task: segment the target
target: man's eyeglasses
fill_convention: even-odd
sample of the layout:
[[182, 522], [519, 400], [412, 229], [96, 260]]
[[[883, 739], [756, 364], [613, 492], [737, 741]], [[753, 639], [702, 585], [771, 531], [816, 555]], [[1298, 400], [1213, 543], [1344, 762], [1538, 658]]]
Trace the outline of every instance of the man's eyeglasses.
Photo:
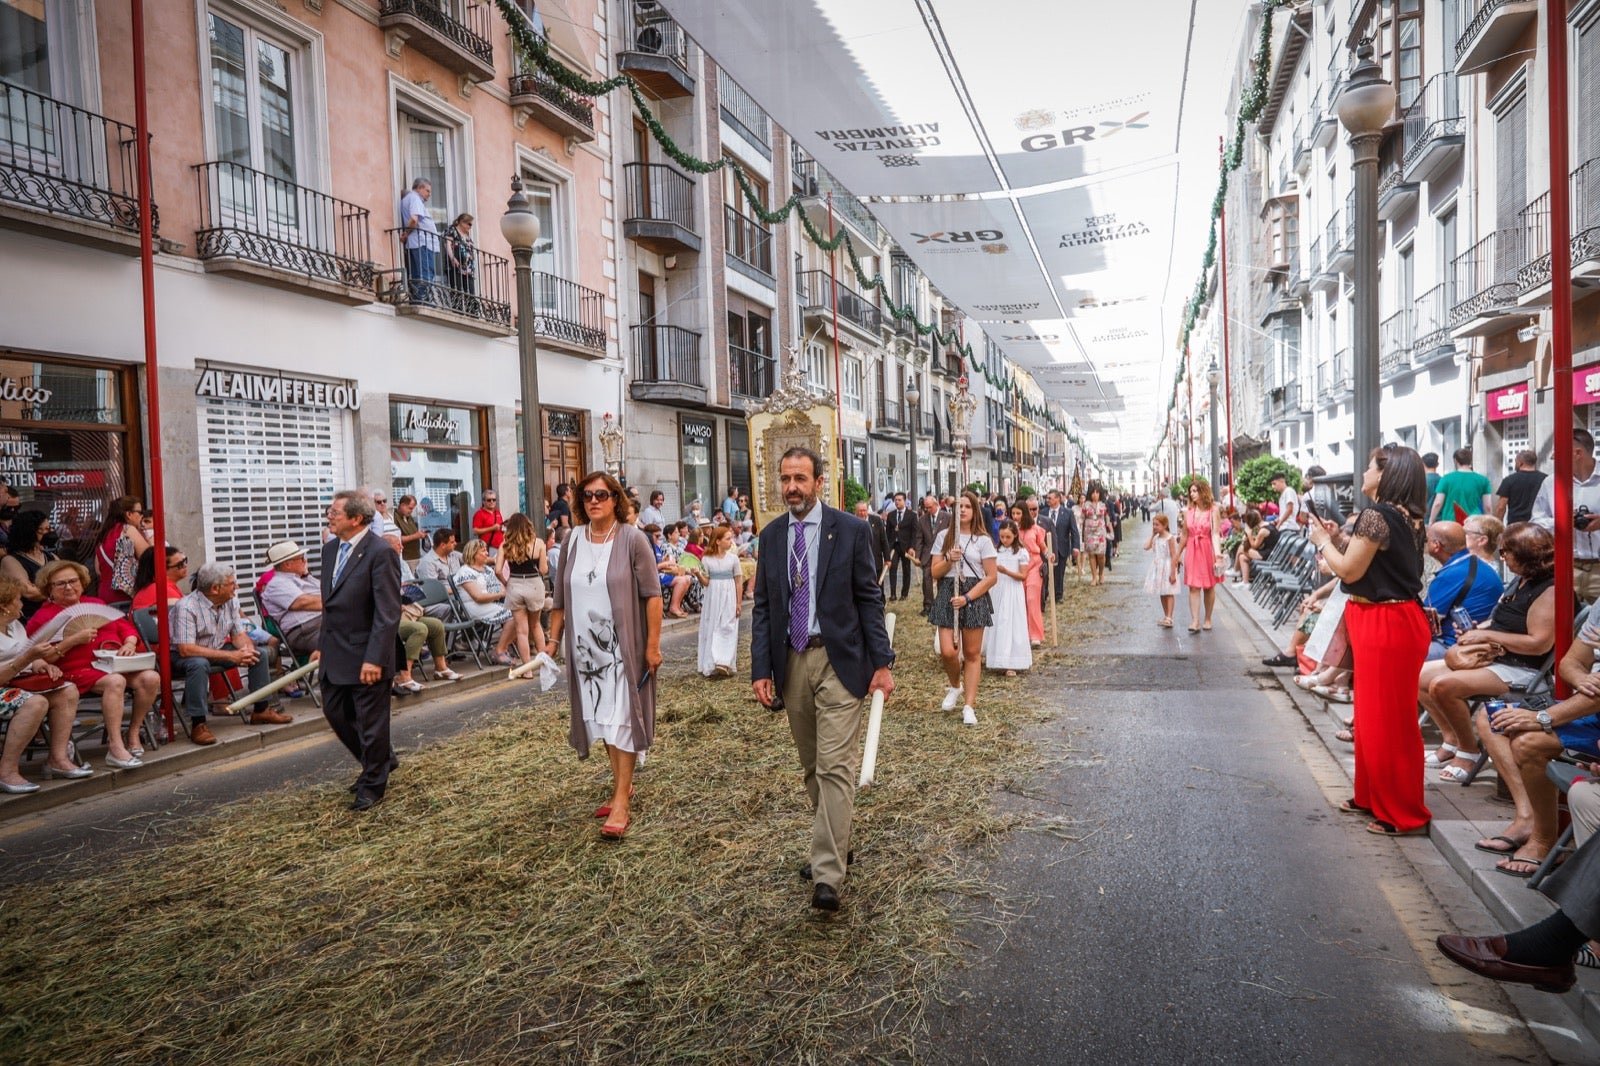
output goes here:
[[181, 569], [186, 567], [188, 562], [186, 558], [180, 558], [168, 563], [168, 569]]
[[380, 505], [386, 505], [388, 501], [383, 497], [374, 497], [374, 503]]
[[610, 500], [614, 494], [608, 489], [601, 489], [599, 490], [585, 490], [581, 492], [582, 499], [586, 502], [594, 501], [597, 502], [602, 502]]
[[497, 499], [494, 497], [484, 497], [484, 504], [493, 504], [497, 502]]

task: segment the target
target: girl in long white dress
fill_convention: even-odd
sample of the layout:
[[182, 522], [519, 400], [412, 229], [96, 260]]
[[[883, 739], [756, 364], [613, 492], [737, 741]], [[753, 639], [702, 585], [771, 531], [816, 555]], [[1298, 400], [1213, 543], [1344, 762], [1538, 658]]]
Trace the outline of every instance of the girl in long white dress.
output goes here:
[[1000, 523], [996, 565], [998, 577], [992, 594], [993, 606], [993, 626], [985, 632], [986, 664], [989, 669], [1003, 669], [1009, 677], [1017, 671], [1031, 668], [1032, 660], [1028, 626], [1025, 582], [1030, 561], [1029, 553], [1021, 543], [1016, 523], [1006, 520]]
[[705, 589], [701, 608], [698, 644], [698, 671], [708, 677], [728, 677], [734, 674], [742, 596], [742, 577], [739, 557], [731, 550], [733, 538], [730, 527], [716, 527], [710, 534], [701, 568], [693, 573]]
[[1179, 561], [1177, 541], [1170, 531], [1169, 519], [1163, 513], [1152, 516], [1152, 533], [1145, 547], [1146, 552], [1154, 552], [1145, 582], [1145, 591], [1158, 596], [1163, 610], [1163, 616], [1157, 624], [1165, 628], [1172, 628], [1172, 618], [1176, 597], [1179, 591]]

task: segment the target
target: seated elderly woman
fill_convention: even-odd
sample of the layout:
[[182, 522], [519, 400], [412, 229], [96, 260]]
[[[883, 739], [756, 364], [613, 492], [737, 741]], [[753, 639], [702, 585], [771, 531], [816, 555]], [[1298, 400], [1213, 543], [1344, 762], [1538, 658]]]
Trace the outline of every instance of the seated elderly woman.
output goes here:
[[467, 542], [462, 551], [462, 564], [451, 579], [454, 587], [461, 595], [461, 601], [468, 615], [475, 620], [501, 627], [493, 660], [502, 665], [511, 665], [508, 649], [515, 635], [515, 627], [505, 624], [512, 619], [511, 611], [505, 606], [506, 590], [496, 574], [485, 541], [474, 539]]
[[[107, 766], [120, 769], [140, 766], [143, 749], [139, 743], [140, 727], [159, 694], [160, 676], [153, 668], [132, 673], [106, 673], [95, 664], [94, 651], [104, 649], [131, 656], [140, 650], [139, 634], [130, 620], [120, 617], [103, 619], [98, 626], [75, 617], [59, 633], [51, 635], [59, 656], [54, 662], [81, 694], [100, 695], [108, 741]], [[102, 600], [82, 594], [92, 576], [84, 566], [71, 560], [57, 560], [40, 568], [35, 583], [48, 597], [27, 623], [26, 633], [31, 637], [44, 632], [59, 615], [82, 605], [106, 606]], [[132, 714], [125, 714], [125, 699], [132, 692]]]
[[1459, 783], [1467, 781], [1480, 752], [1471, 728], [1469, 698], [1505, 695], [1513, 686], [1524, 687], [1535, 679], [1555, 641], [1554, 545], [1551, 533], [1530, 523], [1518, 523], [1506, 529], [1500, 550], [1513, 580], [1485, 622], [1458, 635], [1456, 645], [1445, 659], [1426, 663], [1419, 677], [1419, 700], [1441, 730], [1443, 741], [1428, 765], [1441, 766], [1440, 779]]
[[[60, 654], [52, 644], [30, 642], [21, 623], [24, 583], [9, 577], [0, 577], [0, 721], [9, 720], [0, 761], [0, 792], [15, 794], [37, 791], [40, 786], [20, 776], [20, 756], [48, 716], [49, 756], [43, 769], [45, 779], [89, 777], [93, 770], [76, 765], [69, 756], [69, 743], [79, 698], [78, 691], [52, 662]], [[93, 638], [93, 631], [87, 631], [81, 643]]]

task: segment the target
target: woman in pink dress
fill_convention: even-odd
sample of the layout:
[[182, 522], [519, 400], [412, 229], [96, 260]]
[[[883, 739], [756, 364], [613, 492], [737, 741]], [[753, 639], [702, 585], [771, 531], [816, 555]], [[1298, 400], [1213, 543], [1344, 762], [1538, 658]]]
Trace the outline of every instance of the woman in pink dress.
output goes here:
[[1048, 550], [1047, 535], [1034, 519], [1030, 510], [1025, 504], [1020, 502], [1012, 506], [1010, 513], [1019, 530], [1019, 543], [1028, 552], [1029, 562], [1024, 585], [1029, 639], [1032, 647], [1040, 647], [1045, 635], [1042, 605], [1043, 569], [1046, 563], [1045, 556]]
[[[1215, 597], [1215, 586], [1220, 582], [1216, 570], [1219, 517], [1210, 485], [1203, 477], [1195, 477], [1189, 488], [1189, 506], [1186, 510], [1182, 544], [1180, 550], [1184, 582], [1188, 589], [1191, 623], [1188, 629], [1192, 633], [1211, 629]], [[1202, 597], [1204, 601], [1204, 622], [1199, 622]]]

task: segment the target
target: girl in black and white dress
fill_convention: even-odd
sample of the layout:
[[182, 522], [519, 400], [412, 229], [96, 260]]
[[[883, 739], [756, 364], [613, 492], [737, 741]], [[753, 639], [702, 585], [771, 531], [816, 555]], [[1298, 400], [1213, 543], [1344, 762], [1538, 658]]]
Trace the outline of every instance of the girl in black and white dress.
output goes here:
[[[982, 664], [983, 631], [991, 624], [993, 608], [988, 593], [997, 581], [996, 550], [983, 524], [980, 501], [974, 493], [967, 492], [957, 499], [954, 525], [937, 533], [931, 552], [931, 575], [939, 586], [928, 619], [939, 631], [940, 655], [950, 686], [941, 709], [953, 710], [964, 697], [963, 724], [977, 725], [975, 705]], [[956, 633], [959, 624], [960, 643], [958, 652]]]

